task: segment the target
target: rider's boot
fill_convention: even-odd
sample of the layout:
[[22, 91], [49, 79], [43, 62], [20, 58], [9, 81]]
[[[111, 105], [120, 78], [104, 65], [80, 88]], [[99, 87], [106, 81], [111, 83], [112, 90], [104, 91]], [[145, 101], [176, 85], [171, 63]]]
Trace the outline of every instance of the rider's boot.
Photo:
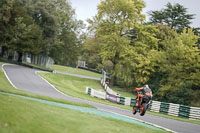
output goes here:
[[135, 105], [137, 108], [139, 105], [139, 101], [137, 101]]
[[138, 100], [133, 108], [133, 114], [136, 114], [137, 113], [138, 105], [139, 107], [139, 103]]
[[134, 105], [132, 113], [135, 115], [137, 112], [137, 108], [139, 107], [135, 106]]

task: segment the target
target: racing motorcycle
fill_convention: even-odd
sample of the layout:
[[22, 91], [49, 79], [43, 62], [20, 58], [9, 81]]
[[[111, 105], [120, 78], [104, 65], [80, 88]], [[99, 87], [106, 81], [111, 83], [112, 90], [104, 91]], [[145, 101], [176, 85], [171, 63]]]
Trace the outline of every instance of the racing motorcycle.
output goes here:
[[135, 115], [137, 112], [138, 110], [141, 116], [145, 116], [144, 115], [149, 106], [150, 102], [149, 98], [148, 97], [143, 95], [141, 91], [136, 92], [138, 93], [138, 97], [140, 97], [139, 100], [139, 104], [137, 107], [136, 104], [133, 108], [133, 114]]

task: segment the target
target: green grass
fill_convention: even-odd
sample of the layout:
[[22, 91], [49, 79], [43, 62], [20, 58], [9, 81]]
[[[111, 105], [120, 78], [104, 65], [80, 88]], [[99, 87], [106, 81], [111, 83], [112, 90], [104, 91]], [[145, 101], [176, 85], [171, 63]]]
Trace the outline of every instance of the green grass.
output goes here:
[[[53, 68], [55, 70], [59, 70], [57, 71], [72, 73], [76, 74], [89, 76], [96, 77], [102, 77], [102, 75], [100, 74], [95, 73], [85, 70], [75, 68], [64, 66], [58, 65], [54, 65]], [[121, 96], [127, 97], [131, 97], [135, 98], [136, 96], [132, 93], [129, 91], [127, 91], [122, 88], [117, 87], [115, 86], [111, 86], [111, 89], [119, 94], [121, 94]], [[98, 85], [98, 88], [94, 88], [94, 89], [98, 89], [99, 87]], [[100, 90], [102, 90], [101, 88]]]
[[0, 62], [0, 66], [4, 64], [3, 62]]
[[1, 133], [29, 133], [27, 132], [36, 133], [62, 133], [66, 132], [75, 133], [100, 133], [105, 132], [110, 133], [114, 133], [118, 132], [123, 133], [137, 132], [144, 133], [148, 132], [155, 133], [166, 132], [164, 131], [153, 130], [139, 125], [127, 123], [122, 121], [101, 117], [94, 115], [86, 113], [81, 113], [81, 112], [68, 109], [45, 104], [16, 97], [3, 95], [0, 95], [0, 129]]
[[58, 65], [54, 65], [53, 68], [55, 70], [63, 72], [71, 73], [76, 74], [89, 76], [94, 77], [99, 77], [99, 78], [103, 75], [96, 73], [85, 70], [77, 68], [75, 68], [64, 66]]
[[104, 91], [100, 84], [100, 81], [95, 80], [87, 79], [71, 76], [61, 74], [47, 73], [39, 73], [39, 75], [46, 79], [59, 90], [68, 95], [75, 97], [92, 101], [109, 105], [119, 107], [130, 110], [132, 108], [129, 106], [125, 106], [117, 104], [112, 103], [106, 100], [104, 100], [93, 97], [90, 96], [85, 93], [86, 89], [86, 87], [88, 87], [92, 88], [96, 90], [100, 90], [100, 91], [104, 92]]

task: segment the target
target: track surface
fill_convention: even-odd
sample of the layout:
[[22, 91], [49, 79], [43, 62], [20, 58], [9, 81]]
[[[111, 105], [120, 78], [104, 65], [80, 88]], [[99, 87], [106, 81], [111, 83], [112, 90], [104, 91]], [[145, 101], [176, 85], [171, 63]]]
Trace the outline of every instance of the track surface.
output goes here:
[[68, 96], [57, 90], [49, 84], [39, 76], [36, 73], [37, 70], [15, 65], [4, 65], [4, 69], [8, 77], [14, 86], [18, 89], [36, 94], [53, 97], [54, 98], [59, 98], [68, 100], [81, 103], [86, 103], [95, 106], [97, 109], [116, 113], [130, 117], [132, 117], [138, 119], [158, 125], [174, 131], [176, 132], [185, 133], [199, 133], [200, 129], [200, 125], [184, 122], [179, 121], [160, 117], [146, 114], [146, 115], [142, 117], [137, 114], [133, 116], [131, 111], [122, 109], [107, 105], [97, 103], [69, 96]]

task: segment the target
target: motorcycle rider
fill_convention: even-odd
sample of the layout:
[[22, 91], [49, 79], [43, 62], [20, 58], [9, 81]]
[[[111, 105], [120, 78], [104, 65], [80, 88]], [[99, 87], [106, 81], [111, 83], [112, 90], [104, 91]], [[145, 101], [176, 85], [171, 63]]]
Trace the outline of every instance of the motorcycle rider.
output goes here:
[[140, 91], [142, 92], [142, 94], [138, 94], [136, 98], [136, 102], [135, 106], [138, 107], [139, 107], [140, 102], [140, 98], [144, 97], [148, 98], [149, 102], [152, 98], [152, 92], [148, 85], [147, 84], [142, 87], [140, 88], [137, 88], [134, 90], [135, 92]]

